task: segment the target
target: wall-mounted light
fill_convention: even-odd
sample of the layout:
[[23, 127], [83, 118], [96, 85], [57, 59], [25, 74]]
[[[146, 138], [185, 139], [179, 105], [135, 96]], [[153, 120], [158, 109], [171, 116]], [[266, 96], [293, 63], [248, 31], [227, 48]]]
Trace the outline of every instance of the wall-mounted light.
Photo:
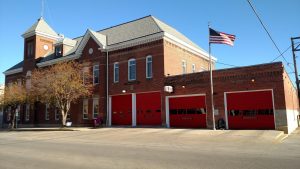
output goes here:
[[186, 88], [185, 84], [184, 86], [183, 84], [182, 88]]
[[126, 90], [122, 90], [122, 93], [126, 93]]
[[253, 84], [255, 82], [255, 78], [252, 78], [251, 81]]

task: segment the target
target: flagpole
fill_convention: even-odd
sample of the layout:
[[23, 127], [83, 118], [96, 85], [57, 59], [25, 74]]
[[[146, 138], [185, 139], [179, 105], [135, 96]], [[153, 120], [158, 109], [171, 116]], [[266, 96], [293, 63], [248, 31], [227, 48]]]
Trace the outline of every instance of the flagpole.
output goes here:
[[[212, 116], [213, 126], [213, 130], [216, 130], [215, 121], [215, 113], [214, 106], [213, 91], [213, 83], [212, 68], [212, 63], [211, 48], [211, 44], [209, 39], [209, 57], [210, 67], [209, 65], [210, 73], [210, 84], [211, 96], [211, 100]], [[208, 23], [209, 36], [210, 38], [210, 23]]]

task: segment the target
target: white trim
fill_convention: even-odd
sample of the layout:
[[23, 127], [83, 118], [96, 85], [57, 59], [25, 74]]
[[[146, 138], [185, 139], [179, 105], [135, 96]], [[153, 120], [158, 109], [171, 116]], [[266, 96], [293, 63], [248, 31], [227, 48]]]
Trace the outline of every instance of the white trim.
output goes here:
[[[153, 59], [152, 55], [148, 55], [146, 58], [146, 78], [149, 79], [153, 78]], [[148, 76], [148, 72], [149, 74], [148, 69], [148, 65], [149, 61], [148, 63], [148, 58], [151, 58], [151, 76]]]
[[24, 67], [20, 68], [9, 70], [2, 73], [7, 76], [8, 75], [10, 75], [23, 72], [23, 68]]
[[[93, 102], [92, 113], [92, 119], [95, 119], [98, 117], [95, 118], [94, 115], [94, 111], [95, 103], [97, 103], [98, 105], [98, 111], [97, 116], [99, 116], [99, 102], [99, 98], [93, 98]], [[98, 102], [95, 102], [96, 101]]]
[[[113, 81], [114, 83], [118, 83], [120, 80], [120, 75], [119, 72], [120, 74], [119, 68], [120, 70], [119, 62], [114, 62], [113, 73]], [[118, 66], [118, 81], [116, 81], [116, 79], [115, 76], [116, 78], [115, 73], [116, 73], [115, 70], [117, 64]]]
[[135, 127], [136, 125], [136, 94], [134, 93], [132, 93], [132, 126]]
[[169, 111], [169, 98], [171, 97], [167, 96], [165, 98], [165, 105], [166, 119], [166, 127], [169, 128], [170, 128], [170, 124]]
[[23, 38], [27, 38], [32, 36], [35, 35], [41, 36], [51, 39], [56, 40], [60, 38], [59, 36], [56, 36], [45, 33], [38, 31], [33, 31], [22, 35]]
[[226, 120], [226, 126], [228, 130], [229, 128], [227, 110], [227, 94], [234, 93], [239, 93], [254, 92], [267, 91], [271, 91], [272, 95], [273, 112], [274, 120], [274, 128], [275, 126], [274, 130], [276, 130], [276, 122], [275, 111], [275, 107], [274, 98], [273, 89], [260, 89], [258, 90], [252, 90], [236, 91], [224, 92], [224, 104], [225, 112], [224, 110], [227, 119]]
[[[137, 63], [135, 58], [132, 58], [128, 60], [128, 81], [135, 81], [137, 78], [137, 68], [136, 70], [137, 66], [136, 63], [137, 65]], [[130, 62], [132, 61], [136, 62], [134, 63], [135, 69], [135, 78], [134, 79], [130, 79]]]
[[[170, 116], [169, 109], [169, 99], [172, 98], [188, 97], [199, 96], [205, 96], [205, 99], [207, 98], [206, 95], [207, 94], [191, 94], [187, 95], [182, 95], [166, 96], [165, 99], [165, 104], [166, 120], [166, 124], [167, 128], [170, 128], [170, 121], [169, 114]], [[206, 101], [205, 101], [206, 115], [206, 127], [207, 125], [207, 108]]]
[[[189, 44], [168, 33], [165, 32], [164, 35], [164, 39], [167, 40], [168, 40], [174, 43], [175, 41], [175, 44], [179, 46], [184, 48], [185, 49], [189, 49], [187, 50], [207, 60], [209, 59], [209, 56], [207, 52], [196, 48], [197, 47], [192, 46]], [[212, 60], [214, 61], [218, 60], [216, 58], [212, 56]]]
[[112, 124], [112, 96], [109, 96], [109, 112], [108, 117], [109, 115], [108, 124], [110, 127]]

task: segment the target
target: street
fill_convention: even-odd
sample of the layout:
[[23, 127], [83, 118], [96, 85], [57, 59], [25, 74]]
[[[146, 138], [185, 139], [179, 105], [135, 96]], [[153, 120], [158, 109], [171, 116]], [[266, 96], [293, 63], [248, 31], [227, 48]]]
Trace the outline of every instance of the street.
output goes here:
[[300, 131], [299, 129], [282, 142], [273, 139], [273, 134], [276, 135], [275, 131], [223, 131], [201, 130], [179, 129], [160, 129], [138, 128], [103, 128], [99, 129], [92, 129], [80, 131], [40, 131], [10, 132], [4, 131], [0, 132], [0, 169], [15, 169], [19, 168], [26, 169], [55, 169], [60, 168], [69, 169], [112, 168], [134, 168], [138, 169], [163, 168], [181, 169], [186, 168], [229, 168], [233, 169], [248, 168], [263, 169], [270, 168], [287, 169], [299, 168], [300, 148]]

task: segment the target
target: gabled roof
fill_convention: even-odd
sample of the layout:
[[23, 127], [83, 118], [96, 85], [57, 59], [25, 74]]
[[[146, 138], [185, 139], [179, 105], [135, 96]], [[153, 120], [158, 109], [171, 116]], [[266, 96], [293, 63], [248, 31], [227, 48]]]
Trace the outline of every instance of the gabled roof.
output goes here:
[[38, 19], [37, 22], [32, 25], [28, 30], [24, 32], [22, 36], [25, 37], [27, 37], [33, 35], [37, 33], [43, 34], [54, 37], [57, 37], [58, 35], [45, 21], [42, 17]]
[[15, 69], [22, 68], [23, 66], [23, 61], [22, 61], [18, 63], [12, 67], [6, 70], [5, 72]]

